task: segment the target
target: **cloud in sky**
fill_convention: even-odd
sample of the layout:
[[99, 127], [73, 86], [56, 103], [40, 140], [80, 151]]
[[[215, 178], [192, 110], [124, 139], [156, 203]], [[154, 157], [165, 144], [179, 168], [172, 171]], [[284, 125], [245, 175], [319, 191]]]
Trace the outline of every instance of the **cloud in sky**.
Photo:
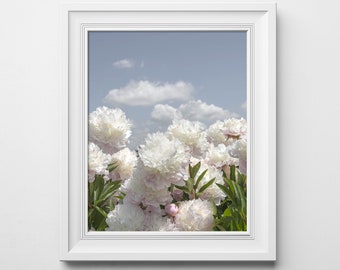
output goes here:
[[194, 89], [192, 85], [188, 82], [180, 81], [173, 83], [169, 83], [151, 82], [146, 80], [144, 81], [131, 81], [125, 86], [121, 88], [111, 90], [104, 99], [104, 102], [110, 104], [121, 104], [133, 106], [147, 106], [156, 104], [164, 101], [171, 100], [185, 101], [190, 99], [192, 93]]
[[239, 115], [217, 106], [213, 104], [207, 104], [199, 100], [193, 100], [181, 105], [177, 108], [175, 108], [166, 104], [159, 104], [155, 105], [153, 110], [151, 114], [151, 118], [155, 121], [162, 122], [166, 124], [171, 122], [174, 119], [185, 119], [193, 121], [198, 121], [202, 122], [206, 124], [210, 124], [218, 120], [221, 120], [232, 117], [239, 117]]
[[135, 65], [135, 61], [131, 59], [120, 59], [122, 60], [115, 61], [113, 64], [113, 66], [119, 69], [124, 69], [133, 68]]
[[181, 116], [177, 109], [169, 105], [165, 104], [159, 104], [155, 105], [153, 110], [151, 114], [151, 118], [156, 121], [169, 123], [172, 122], [173, 119], [181, 118]]
[[246, 101], [241, 104], [241, 108], [245, 110], [247, 109], [247, 101]]

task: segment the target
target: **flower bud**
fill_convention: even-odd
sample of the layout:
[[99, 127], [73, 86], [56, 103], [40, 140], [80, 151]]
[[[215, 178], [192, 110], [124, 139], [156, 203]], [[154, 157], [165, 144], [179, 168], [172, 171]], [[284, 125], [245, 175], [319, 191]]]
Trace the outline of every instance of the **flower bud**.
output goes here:
[[177, 215], [175, 214], [177, 214], [179, 209], [178, 208], [175, 204], [171, 203], [173, 204], [170, 204], [166, 205], [165, 210], [165, 211], [168, 215], [173, 217]]
[[173, 198], [177, 201], [178, 201], [182, 200], [183, 196], [183, 191], [179, 189], [174, 189], [172, 193]]

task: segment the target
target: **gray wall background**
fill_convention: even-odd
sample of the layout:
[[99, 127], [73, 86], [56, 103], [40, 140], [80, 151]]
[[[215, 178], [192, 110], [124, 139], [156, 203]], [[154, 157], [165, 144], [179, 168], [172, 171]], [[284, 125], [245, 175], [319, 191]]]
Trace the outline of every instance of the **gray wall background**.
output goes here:
[[0, 269], [7, 269], [168, 269], [339, 269], [340, 236], [336, 233], [340, 226], [339, 208], [340, 204], [339, 154], [340, 150], [340, 38], [338, 25], [340, 25], [340, 2], [336, 0], [278, 0], [277, 109], [277, 220], [278, 224], [277, 243], [278, 259], [275, 263], [259, 262], [234, 262], [212, 263], [178, 262], [156, 263], [149, 262], [127, 263], [93, 262], [67, 263], [58, 261], [59, 235], [59, 188], [60, 172], [59, 149], [60, 119], [59, 102], [60, 98], [59, 53], [60, 32], [59, 23], [59, 0], [14, 0], [3, 2], [0, 9], [0, 178]]

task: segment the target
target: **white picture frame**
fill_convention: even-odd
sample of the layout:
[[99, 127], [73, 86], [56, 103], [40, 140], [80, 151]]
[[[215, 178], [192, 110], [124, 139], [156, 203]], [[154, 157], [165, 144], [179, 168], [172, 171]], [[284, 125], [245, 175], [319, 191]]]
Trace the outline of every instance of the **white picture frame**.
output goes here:
[[[195, 261], [276, 260], [276, 3], [250, 4], [202, 1], [195, 3], [184, 2], [178, 3], [153, 3], [147, 2], [129, 3], [67, 4], [62, 6], [61, 13], [62, 31], [63, 35], [62, 42], [61, 88], [62, 102], [60, 109], [63, 120], [61, 138], [62, 160], [60, 208], [61, 212], [61, 223], [60, 260], [66, 261]], [[88, 140], [87, 129], [88, 118], [87, 103], [87, 31], [109, 31], [107, 30], [126, 31], [152, 30], [163, 31], [171, 30], [182, 31], [186, 30], [195, 31], [247, 31], [247, 113], [249, 138], [248, 153], [248, 194], [248, 232], [88, 232], [87, 227], [87, 144]]]

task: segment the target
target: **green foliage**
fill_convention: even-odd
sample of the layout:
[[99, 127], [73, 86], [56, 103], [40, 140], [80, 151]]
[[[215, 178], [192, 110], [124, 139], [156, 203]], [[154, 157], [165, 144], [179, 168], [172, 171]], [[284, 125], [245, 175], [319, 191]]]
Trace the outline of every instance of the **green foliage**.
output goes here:
[[226, 197], [224, 201], [217, 207], [217, 211], [215, 217], [215, 225], [214, 229], [218, 231], [247, 231], [247, 202], [246, 175], [242, 174], [237, 170], [235, 166], [230, 166], [230, 174], [228, 177], [224, 172], [224, 183], [223, 185], [216, 183], [217, 186], [225, 193]]
[[[114, 209], [115, 203], [114, 201], [118, 200], [123, 199], [125, 194], [119, 191], [121, 184], [121, 180], [109, 180], [105, 182], [103, 176], [99, 175], [95, 175], [95, 179], [92, 183], [88, 183], [88, 225], [89, 229], [93, 229], [97, 231], [103, 231], [107, 226], [106, 221], [107, 214]], [[108, 170], [111, 172], [118, 166], [114, 163], [108, 165]]]
[[197, 175], [199, 171], [201, 166], [201, 162], [198, 162], [196, 165], [192, 166], [189, 163], [189, 178], [186, 182], [184, 186], [181, 186], [175, 185], [176, 188], [181, 190], [184, 192], [183, 199], [185, 200], [194, 199], [198, 199], [206, 189], [214, 183], [215, 179], [215, 178], [212, 179], [199, 188], [200, 184], [200, 183], [204, 177], [207, 171], [208, 170], [204, 170], [198, 177]]

